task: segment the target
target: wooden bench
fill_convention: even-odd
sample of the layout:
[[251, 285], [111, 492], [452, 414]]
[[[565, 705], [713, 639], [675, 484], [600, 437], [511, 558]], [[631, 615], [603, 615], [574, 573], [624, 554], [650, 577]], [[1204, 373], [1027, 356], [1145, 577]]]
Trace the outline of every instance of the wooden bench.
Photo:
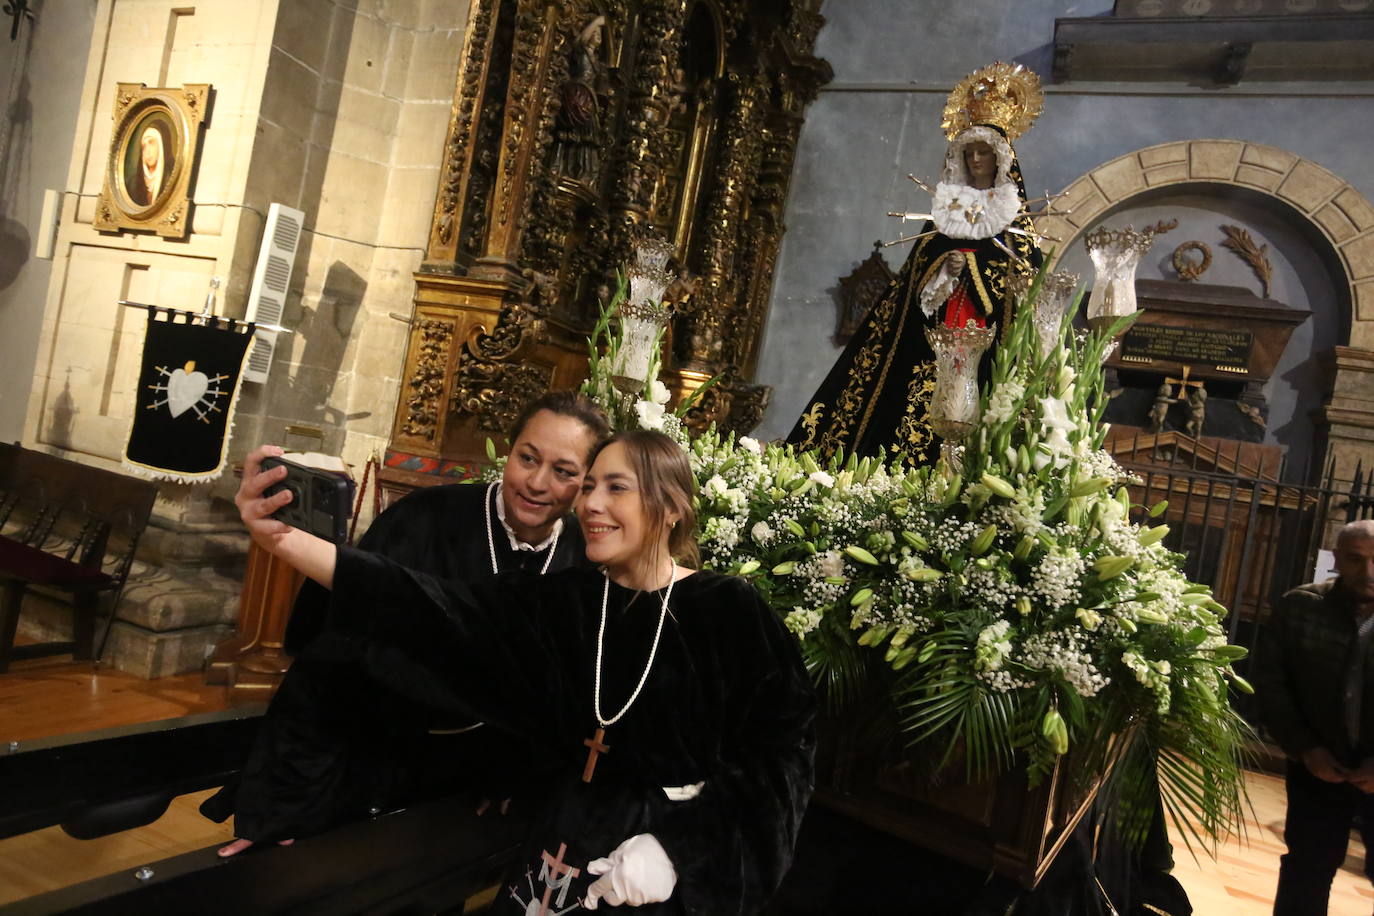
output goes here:
[[[133, 863], [116, 873], [0, 907], [5, 916], [64, 914], [226, 913], [356, 914], [361, 913], [463, 913], [465, 900], [497, 883], [517, 854], [528, 822], [521, 814], [477, 816], [475, 799], [463, 793], [414, 803], [403, 810], [351, 823], [287, 846], [264, 844], [230, 860], [221, 859], [213, 846], [158, 861]], [[0, 753], [0, 838], [58, 824], [77, 840], [93, 838], [154, 822], [176, 795], [226, 783], [248, 757], [263, 708], [258, 706], [20, 743]]]
[[[158, 489], [152, 482], [109, 471], [10, 444], [0, 443], [0, 673], [7, 671], [10, 660], [71, 652], [75, 659], [93, 658], [96, 615], [101, 599], [107, 599], [101, 649], [131, 567], [136, 547], [151, 513]], [[14, 646], [22, 599], [31, 586], [51, 590], [70, 598], [74, 609], [73, 640]]]

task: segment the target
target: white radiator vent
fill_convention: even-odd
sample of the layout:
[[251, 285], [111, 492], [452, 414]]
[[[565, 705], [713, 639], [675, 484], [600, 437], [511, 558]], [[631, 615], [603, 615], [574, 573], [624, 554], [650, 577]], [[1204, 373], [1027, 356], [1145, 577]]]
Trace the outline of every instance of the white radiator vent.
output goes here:
[[[247, 304], [246, 319], [261, 324], [280, 326], [284, 306], [301, 231], [304, 212], [274, 202], [270, 207]], [[255, 333], [255, 338], [243, 378], [247, 381], [262, 383], [266, 381], [279, 332], [259, 328]]]

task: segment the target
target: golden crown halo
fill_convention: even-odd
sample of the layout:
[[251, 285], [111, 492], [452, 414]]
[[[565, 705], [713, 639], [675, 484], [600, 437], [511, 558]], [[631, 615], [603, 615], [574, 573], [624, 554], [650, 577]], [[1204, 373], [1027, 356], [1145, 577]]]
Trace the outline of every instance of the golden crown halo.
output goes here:
[[989, 124], [1002, 129], [1010, 140], [1014, 140], [1026, 132], [1042, 111], [1044, 95], [1038, 75], [1023, 66], [998, 61], [967, 76], [951, 91], [943, 113], [942, 126], [948, 139], [952, 140], [963, 131], [977, 124]]

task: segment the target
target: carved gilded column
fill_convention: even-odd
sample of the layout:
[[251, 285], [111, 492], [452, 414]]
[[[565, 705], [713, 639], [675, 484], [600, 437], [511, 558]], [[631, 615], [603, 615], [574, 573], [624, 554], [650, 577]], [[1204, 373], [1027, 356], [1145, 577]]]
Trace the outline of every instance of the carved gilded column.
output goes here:
[[463, 205], [468, 193], [480, 114], [486, 110], [482, 103], [491, 75], [496, 12], [500, 0], [476, 0], [470, 21], [445, 146], [426, 262], [426, 267], [433, 269], [445, 266], [450, 270], [457, 258], [459, 230]]
[[689, 0], [650, 0], [642, 9], [639, 19], [639, 36], [623, 118], [624, 130], [610, 188], [610, 258], [614, 264], [628, 263], [638, 228], [647, 220], [652, 193], [669, 152], [665, 148], [673, 68]]
[[562, 40], [557, 26], [563, 5], [562, 0], [518, 0], [506, 103], [505, 131], [501, 142], [495, 187], [489, 204], [491, 217], [484, 251], [468, 273], [476, 277], [524, 282], [518, 262], [526, 213], [526, 199], [531, 189], [533, 170], [551, 138], [549, 128], [557, 106], [555, 88], [548, 85], [551, 55]]
[[742, 73], [733, 70], [727, 77], [730, 88], [724, 116], [725, 128], [715, 190], [710, 200], [706, 222], [702, 280], [685, 324], [686, 338], [679, 346], [685, 368], [716, 373], [725, 367], [725, 337], [736, 303], [734, 293], [740, 279], [737, 260], [740, 237], [744, 230], [742, 223], [743, 203], [749, 199], [757, 177], [766, 78], [762, 72]]

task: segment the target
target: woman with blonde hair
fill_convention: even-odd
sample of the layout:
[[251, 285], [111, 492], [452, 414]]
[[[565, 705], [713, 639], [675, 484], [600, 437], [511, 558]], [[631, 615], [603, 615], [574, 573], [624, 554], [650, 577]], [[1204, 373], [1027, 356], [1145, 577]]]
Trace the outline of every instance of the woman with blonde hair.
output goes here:
[[662, 433], [635, 431], [615, 435], [596, 451], [577, 504], [588, 560], [595, 564], [541, 577], [517, 573], [484, 582], [441, 580], [368, 552], [328, 544], [269, 518], [289, 497], [279, 495], [240, 506], [254, 539], [333, 593], [326, 629], [359, 645], [366, 667], [381, 678], [401, 656], [433, 679], [428, 702], [457, 705], [526, 739], [549, 773], [547, 803], [534, 819], [512, 886], [494, 912], [563, 912], [576, 906], [641, 905], [646, 913], [752, 913], [762, 908], [789, 867], [797, 829], [812, 789], [814, 694], [796, 642], [747, 580], [694, 570], [695, 486], [686, 454]]

